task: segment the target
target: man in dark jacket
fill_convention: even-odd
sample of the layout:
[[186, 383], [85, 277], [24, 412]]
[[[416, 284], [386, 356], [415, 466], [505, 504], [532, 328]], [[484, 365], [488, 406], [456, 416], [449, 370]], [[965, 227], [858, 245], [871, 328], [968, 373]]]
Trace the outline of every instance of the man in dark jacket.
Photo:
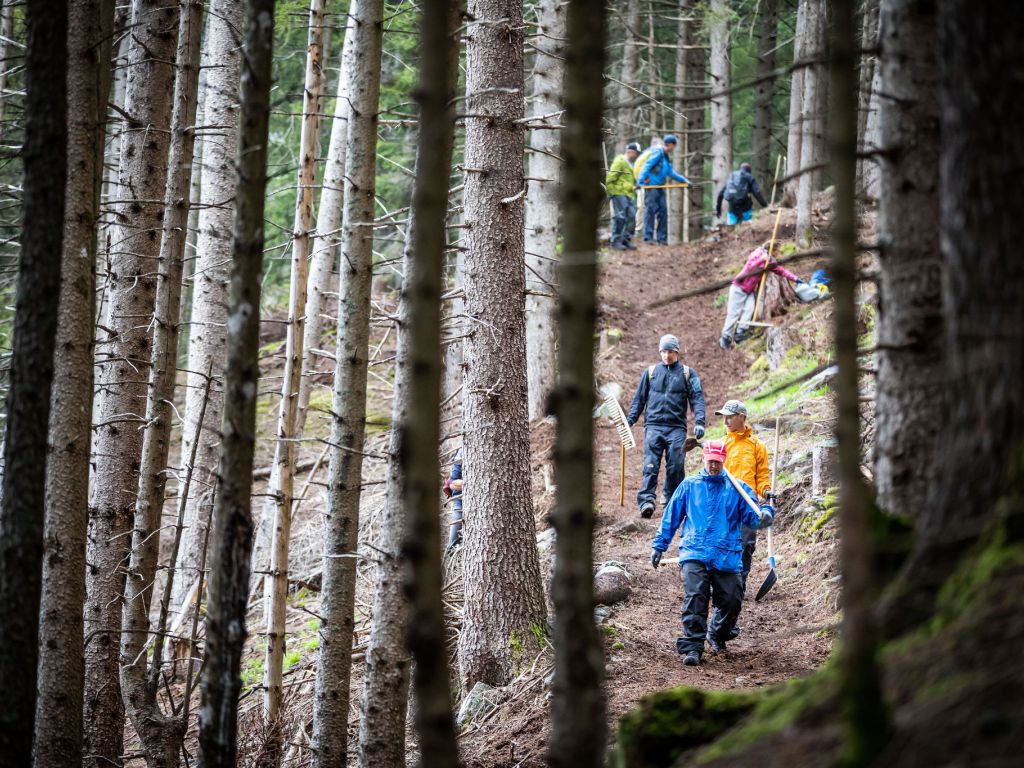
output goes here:
[[721, 218], [723, 198], [729, 204], [726, 225], [733, 226], [743, 221], [748, 221], [752, 218], [753, 204], [751, 196], [755, 197], [762, 207], [767, 207], [768, 203], [764, 197], [757, 182], [752, 173], [752, 169], [750, 163], [742, 163], [739, 170], [732, 172], [717, 197], [716, 206], [716, 216]]
[[679, 362], [679, 341], [674, 335], [663, 335], [660, 341], [659, 350], [662, 362], [645, 369], [641, 376], [626, 422], [632, 427], [645, 412], [644, 468], [642, 484], [637, 496], [640, 515], [645, 518], [653, 517], [659, 472], [663, 453], [666, 461], [666, 472], [663, 489], [663, 503], [668, 500], [684, 477], [685, 444], [687, 428], [687, 406], [693, 409], [695, 423], [694, 436], [699, 440], [703, 437], [705, 426], [705, 400], [699, 376], [695, 371]]
[[[682, 530], [679, 545], [679, 564], [684, 587], [684, 599], [682, 613], [683, 636], [677, 639], [676, 648], [687, 666], [700, 665], [706, 640], [712, 651], [723, 652], [742, 603], [742, 583], [741, 524], [754, 528], [771, 526], [775, 510], [766, 503], [756, 509], [744, 499], [738, 488], [742, 488], [749, 498], [754, 493], [748, 485], [729, 476], [724, 469], [727, 452], [725, 441], [709, 441], [703, 447], [704, 471], [683, 480], [665, 510], [659, 531], [652, 543], [650, 562], [656, 569], [680, 526]], [[713, 599], [718, 611], [716, 621], [708, 628], [709, 603]]]

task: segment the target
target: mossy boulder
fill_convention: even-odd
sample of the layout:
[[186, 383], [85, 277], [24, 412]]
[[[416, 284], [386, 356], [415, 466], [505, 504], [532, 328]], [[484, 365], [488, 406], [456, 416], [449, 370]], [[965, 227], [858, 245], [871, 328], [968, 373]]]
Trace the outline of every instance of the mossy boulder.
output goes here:
[[735, 725], [754, 708], [759, 694], [742, 691], [704, 691], [687, 687], [678, 687], [657, 692], [642, 698], [638, 707], [624, 717], [620, 722], [612, 765], [616, 768], [667, 768], [683, 753], [710, 742]]

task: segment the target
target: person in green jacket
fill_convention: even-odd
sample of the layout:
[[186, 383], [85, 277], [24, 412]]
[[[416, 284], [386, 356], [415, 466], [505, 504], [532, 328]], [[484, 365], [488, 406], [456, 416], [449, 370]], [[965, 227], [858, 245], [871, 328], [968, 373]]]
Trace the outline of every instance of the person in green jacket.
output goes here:
[[626, 145], [625, 153], [615, 157], [607, 174], [605, 186], [613, 207], [613, 215], [611, 245], [616, 250], [635, 250], [636, 246], [632, 242], [637, 211], [635, 193], [636, 180], [634, 174], [634, 164], [640, 153], [640, 146], [635, 141]]

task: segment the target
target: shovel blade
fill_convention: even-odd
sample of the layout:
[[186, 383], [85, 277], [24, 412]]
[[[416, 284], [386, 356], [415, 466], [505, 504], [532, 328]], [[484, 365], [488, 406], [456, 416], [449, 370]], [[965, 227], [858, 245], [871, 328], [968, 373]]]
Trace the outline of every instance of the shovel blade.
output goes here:
[[772, 588], [778, 580], [775, 569], [773, 567], [769, 572], [764, 581], [758, 590], [755, 597], [755, 602], [760, 601]]

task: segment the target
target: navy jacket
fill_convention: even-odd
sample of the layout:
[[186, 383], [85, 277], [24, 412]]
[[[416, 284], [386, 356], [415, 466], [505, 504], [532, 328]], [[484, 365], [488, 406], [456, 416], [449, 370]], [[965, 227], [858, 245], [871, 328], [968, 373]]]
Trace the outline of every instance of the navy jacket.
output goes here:
[[688, 381], [684, 380], [684, 365], [678, 362], [670, 366], [663, 363], [644, 369], [626, 420], [631, 426], [636, 423], [642, 413], [646, 412], [645, 425], [687, 428], [687, 403], [693, 409], [696, 426], [705, 426], [705, 400], [699, 375], [690, 367]]
[[[756, 529], [760, 524], [760, 518], [742, 498], [724, 474], [712, 475], [704, 468], [700, 473], [686, 478], [677, 488], [665, 509], [659, 531], [652, 544], [653, 549], [663, 552], [667, 550], [678, 529], [682, 526], [679, 548], [680, 565], [686, 561], [696, 561], [704, 564], [708, 569], [739, 574], [742, 570], [742, 551], [741, 524]], [[754, 494], [749, 485], [738, 481], [752, 498]], [[762, 510], [768, 512], [772, 508], [762, 504]]]
[[716, 201], [716, 215], [721, 216], [722, 202], [724, 198], [729, 202], [730, 208], [734, 213], [742, 213], [754, 207], [750, 195], [754, 196], [762, 207], [767, 207], [768, 203], [752, 173], [742, 169], [731, 172], [726, 183], [719, 192]]

